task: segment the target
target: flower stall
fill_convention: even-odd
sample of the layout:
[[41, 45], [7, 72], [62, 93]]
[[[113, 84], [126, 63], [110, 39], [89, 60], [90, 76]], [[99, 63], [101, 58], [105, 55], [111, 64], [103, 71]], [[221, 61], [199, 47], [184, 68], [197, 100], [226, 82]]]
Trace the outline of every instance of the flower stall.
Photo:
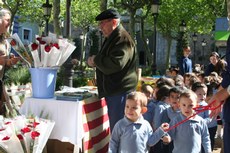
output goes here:
[[52, 121], [35, 117], [36, 118], [27, 118], [24, 116], [18, 116], [12, 119], [4, 118], [0, 115], [0, 152], [3, 153], [13, 153], [17, 150], [17, 153], [42, 153], [43, 149], [44, 148], [53, 128], [55, 123]]
[[49, 33], [49, 35], [45, 37], [36, 36], [36, 42], [29, 44], [26, 48], [23, 44], [17, 34], [13, 34], [8, 40], [13, 48], [19, 55], [27, 64], [30, 70], [32, 83], [32, 89], [33, 97], [38, 98], [53, 98], [54, 96], [57, 72], [58, 68], [67, 60], [72, 53], [76, 47], [66, 39], [62, 38], [58, 38], [55, 34]]

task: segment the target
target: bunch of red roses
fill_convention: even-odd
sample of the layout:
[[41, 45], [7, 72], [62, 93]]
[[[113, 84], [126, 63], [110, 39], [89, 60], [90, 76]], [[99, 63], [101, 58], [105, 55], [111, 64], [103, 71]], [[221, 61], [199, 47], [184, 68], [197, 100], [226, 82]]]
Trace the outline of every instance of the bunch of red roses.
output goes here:
[[11, 37], [10, 42], [15, 51], [26, 61], [30, 67], [36, 67], [34, 68], [43, 67], [58, 67], [62, 65], [68, 58], [72, 53], [76, 47], [72, 44], [66, 39], [60, 38], [58, 38], [55, 34], [49, 33], [49, 35], [44, 37], [42, 36], [37, 36], [35, 42], [28, 45], [26, 49], [24, 45], [23, 45], [17, 34], [13, 34]]
[[31, 119], [27, 119], [23, 116], [19, 116], [13, 119], [5, 119], [1, 121], [0, 138], [0, 151], [3, 153], [8, 153], [15, 152], [17, 149], [17, 153], [38, 153], [42, 151], [44, 147], [44, 142], [46, 143], [54, 125], [54, 122], [47, 120], [36, 118]]

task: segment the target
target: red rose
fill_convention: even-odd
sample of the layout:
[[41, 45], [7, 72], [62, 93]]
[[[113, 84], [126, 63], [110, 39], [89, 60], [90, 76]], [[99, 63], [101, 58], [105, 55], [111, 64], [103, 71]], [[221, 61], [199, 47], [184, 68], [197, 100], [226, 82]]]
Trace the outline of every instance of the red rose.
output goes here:
[[11, 123], [12, 122], [6, 122], [5, 125], [7, 125]]
[[40, 135], [40, 133], [36, 131], [32, 131], [34, 132], [31, 132], [31, 138], [34, 139]]
[[31, 47], [33, 51], [37, 49], [38, 49], [38, 44], [34, 43], [31, 45]]
[[16, 45], [16, 42], [13, 38], [10, 43], [13, 47], [14, 46]]
[[27, 127], [32, 128], [33, 128], [33, 126], [29, 124], [28, 123]]
[[38, 40], [40, 43], [42, 41], [42, 37], [37, 37], [36, 40]]
[[35, 128], [37, 128], [35, 127], [41, 123], [35, 122], [33, 122], [33, 127]]
[[53, 44], [51, 45], [55, 47], [58, 49], [60, 48], [58, 44], [57, 43], [55, 43]]
[[30, 132], [32, 130], [28, 127], [24, 127], [26, 128], [21, 129], [21, 132], [24, 134]]
[[45, 51], [48, 52], [50, 52], [51, 48], [51, 46], [47, 45], [45, 47]]
[[4, 131], [5, 129], [6, 128], [2, 128], [1, 130], [0, 128], [0, 131]]
[[4, 136], [6, 137], [2, 138], [2, 140], [9, 140], [11, 138], [8, 136]]
[[17, 135], [17, 136], [19, 140], [23, 140], [23, 136], [20, 134]]
[[40, 41], [40, 45], [41, 44], [43, 45], [47, 43], [44, 41]]

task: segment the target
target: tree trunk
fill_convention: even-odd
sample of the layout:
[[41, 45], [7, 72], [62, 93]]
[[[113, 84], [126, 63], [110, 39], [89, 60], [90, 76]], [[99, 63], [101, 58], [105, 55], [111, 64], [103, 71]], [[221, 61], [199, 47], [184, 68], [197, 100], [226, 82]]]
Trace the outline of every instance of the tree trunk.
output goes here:
[[54, 33], [58, 35], [61, 35], [61, 31], [59, 18], [60, 12], [60, 0], [53, 0], [53, 19]]
[[[230, 19], [230, 0], [226, 0], [227, 4], [228, 19], [229, 18]], [[229, 27], [230, 25], [230, 20], [229, 21]]]
[[170, 59], [171, 55], [171, 51], [172, 39], [168, 38], [166, 39], [167, 41], [167, 49], [166, 62], [166, 69], [169, 69], [171, 66], [171, 57]]
[[100, 5], [100, 10], [103, 11], [107, 9], [107, 0], [101, 0]]
[[129, 30], [129, 32], [132, 38], [134, 39], [135, 37], [135, 18], [134, 18], [136, 11], [136, 9], [129, 9], [130, 15]]
[[66, 0], [66, 36], [64, 37], [69, 38], [71, 37], [71, 0]]
[[145, 19], [141, 18], [141, 38], [143, 42], [145, 50], [146, 62], [146, 66], [148, 66], [152, 65], [153, 61], [152, 55], [149, 48], [148, 43], [147, 45], [144, 29], [144, 20]]

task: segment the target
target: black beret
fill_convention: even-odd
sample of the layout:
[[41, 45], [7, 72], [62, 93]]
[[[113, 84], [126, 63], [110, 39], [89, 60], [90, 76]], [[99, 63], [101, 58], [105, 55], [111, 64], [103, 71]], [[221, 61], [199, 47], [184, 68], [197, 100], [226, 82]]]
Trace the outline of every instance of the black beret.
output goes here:
[[116, 19], [120, 18], [120, 14], [114, 9], [108, 9], [104, 11], [99, 14], [95, 19], [97, 21], [99, 21], [107, 19]]

